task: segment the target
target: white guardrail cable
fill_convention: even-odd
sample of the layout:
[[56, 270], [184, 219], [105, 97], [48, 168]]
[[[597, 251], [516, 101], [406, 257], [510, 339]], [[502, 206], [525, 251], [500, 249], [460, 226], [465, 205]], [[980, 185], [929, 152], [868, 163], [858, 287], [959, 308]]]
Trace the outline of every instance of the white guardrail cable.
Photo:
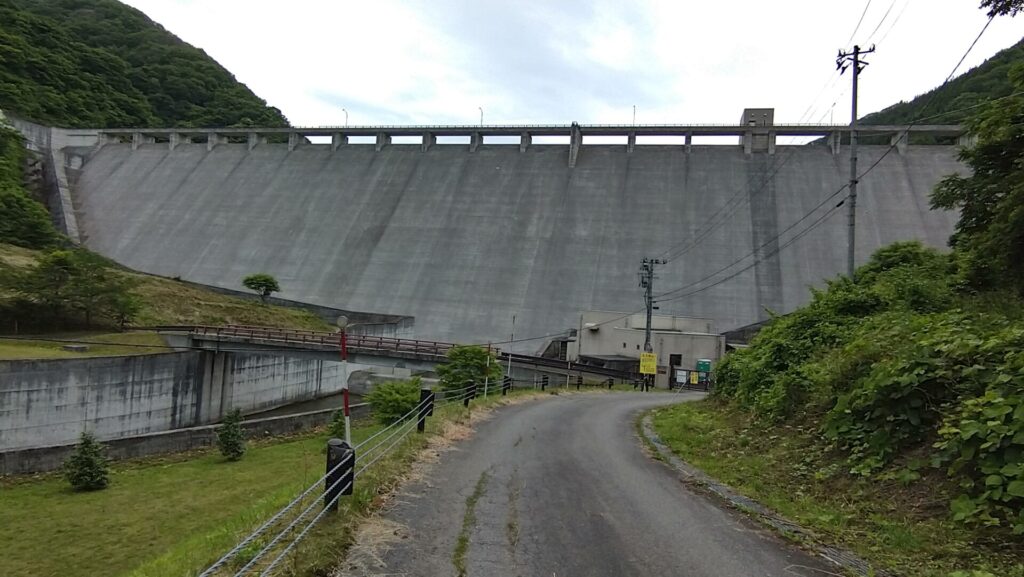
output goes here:
[[[200, 577], [211, 577], [244, 549], [265, 533], [272, 526], [304, 500], [314, 491], [321, 488], [323, 483], [340, 468], [345, 465], [353, 458], [351, 454], [308, 486], [297, 496], [200, 574]], [[424, 400], [389, 426], [375, 433], [354, 447], [359, 450], [370, 442], [395, 428], [393, 433], [368, 449], [364, 450], [362, 457], [373, 452], [390, 439], [401, 429], [400, 425], [417, 422], [408, 419], [419, 412], [430, 400]], [[241, 575], [250, 569], [253, 563], [266, 554], [266, 550], [280, 540], [280, 535], [273, 540], [244, 567], [236, 575]], [[302, 518], [307, 514], [312, 504], [292, 522], [282, 533], [286, 533]], [[333, 489], [335, 485], [331, 485], [327, 490]]]

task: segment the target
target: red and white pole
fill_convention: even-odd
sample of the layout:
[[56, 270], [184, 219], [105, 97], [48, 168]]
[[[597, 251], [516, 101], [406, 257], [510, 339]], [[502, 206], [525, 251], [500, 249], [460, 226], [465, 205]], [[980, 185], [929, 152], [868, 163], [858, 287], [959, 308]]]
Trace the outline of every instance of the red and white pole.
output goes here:
[[345, 442], [350, 447], [352, 446], [350, 417], [350, 403], [348, 377], [347, 356], [347, 337], [345, 329], [342, 327], [340, 338], [340, 354], [342, 363], [343, 379], [343, 406]]

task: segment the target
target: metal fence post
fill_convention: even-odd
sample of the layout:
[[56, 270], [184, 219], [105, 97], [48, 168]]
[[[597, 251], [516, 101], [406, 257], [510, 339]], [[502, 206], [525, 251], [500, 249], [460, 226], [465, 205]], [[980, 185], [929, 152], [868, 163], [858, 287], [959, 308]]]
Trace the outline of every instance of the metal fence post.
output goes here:
[[502, 396], [506, 396], [508, 392], [511, 388], [512, 382], [512, 378], [509, 376], [505, 376], [503, 380], [502, 386], [502, 390], [501, 392]]
[[475, 396], [476, 387], [475, 383], [470, 383], [469, 387], [463, 394], [463, 403], [464, 407], [468, 408], [471, 397]]
[[580, 391], [583, 382], [583, 378], [582, 373], [581, 373], [577, 375], [576, 390]]
[[549, 378], [548, 375], [542, 375], [541, 380], [541, 391], [545, 391], [547, 387], [549, 382]]
[[[335, 438], [330, 438], [327, 443], [327, 452], [326, 473], [324, 497], [324, 507], [334, 511], [338, 510], [340, 495], [351, 495], [353, 490], [355, 455], [354, 449], [343, 440]], [[338, 463], [344, 463], [340, 467]]]

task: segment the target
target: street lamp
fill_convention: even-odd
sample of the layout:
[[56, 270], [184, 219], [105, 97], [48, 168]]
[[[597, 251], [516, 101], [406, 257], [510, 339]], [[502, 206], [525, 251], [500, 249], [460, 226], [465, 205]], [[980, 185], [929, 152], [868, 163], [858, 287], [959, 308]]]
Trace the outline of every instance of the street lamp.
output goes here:
[[483, 111], [482, 107], [478, 107], [478, 109], [480, 113], [480, 126], [483, 126]]
[[347, 338], [346, 329], [349, 325], [349, 319], [346, 315], [341, 315], [337, 318], [336, 323], [340, 331], [340, 354], [343, 365], [343, 406], [345, 441], [350, 448], [351, 446], [350, 407], [347, 359]]
[[346, 109], [344, 108], [342, 108], [342, 110], [345, 115], [345, 125], [347, 128], [348, 124], [348, 113]]

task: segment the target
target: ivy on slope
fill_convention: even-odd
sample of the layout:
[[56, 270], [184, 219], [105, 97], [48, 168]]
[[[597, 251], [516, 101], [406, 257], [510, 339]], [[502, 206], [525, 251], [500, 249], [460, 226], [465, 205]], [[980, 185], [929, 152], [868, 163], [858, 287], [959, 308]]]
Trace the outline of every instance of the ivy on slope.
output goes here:
[[277, 108], [270, 107], [201, 50], [182, 41], [138, 11], [115, 0], [0, 0], [0, 109], [38, 122], [69, 127], [182, 126], [285, 126], [287, 121]]
[[898, 243], [880, 250], [858, 271], [856, 283], [844, 278], [830, 282], [826, 290], [815, 292], [809, 305], [769, 323], [752, 342], [750, 348], [729, 355], [719, 367], [715, 394], [738, 403], [762, 419], [772, 421], [809, 421], [818, 425], [821, 448], [837, 451], [851, 475], [877, 477], [894, 474], [912, 456], [923, 458], [926, 464], [943, 470], [963, 491], [949, 504], [956, 520], [1003, 527], [1018, 535], [1024, 532], [1024, 305], [1011, 293], [964, 296], [956, 289], [956, 259], [914, 243]]

